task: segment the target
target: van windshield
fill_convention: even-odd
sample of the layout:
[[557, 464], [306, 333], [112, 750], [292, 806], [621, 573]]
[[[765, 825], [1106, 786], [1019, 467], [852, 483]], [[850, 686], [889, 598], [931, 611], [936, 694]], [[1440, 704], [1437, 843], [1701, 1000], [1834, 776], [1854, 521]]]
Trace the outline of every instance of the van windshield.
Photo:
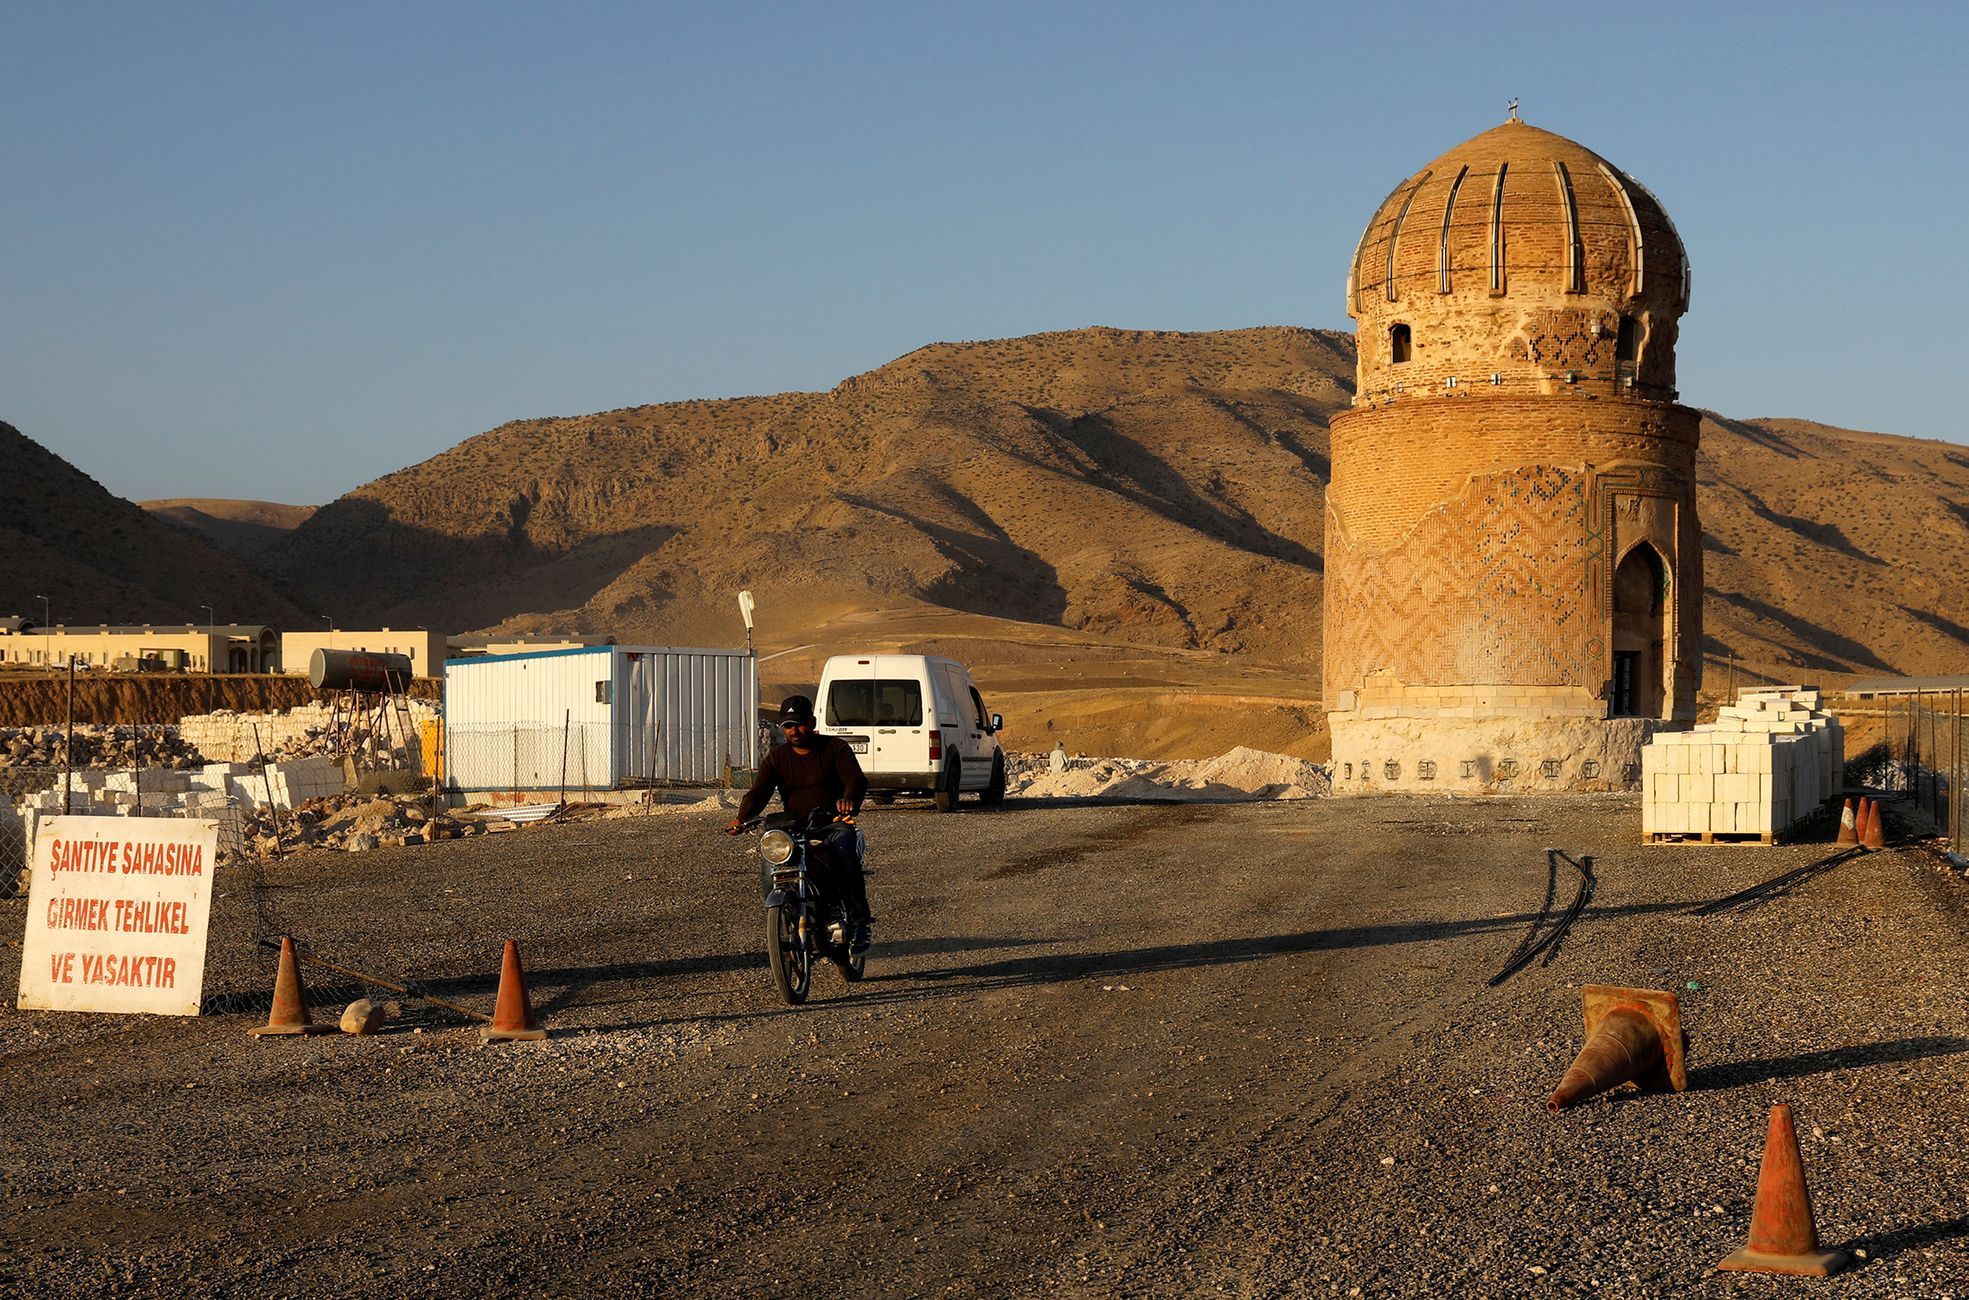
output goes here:
[[830, 685], [826, 709], [828, 726], [920, 726], [923, 719], [921, 687], [914, 680], [863, 679], [838, 681]]

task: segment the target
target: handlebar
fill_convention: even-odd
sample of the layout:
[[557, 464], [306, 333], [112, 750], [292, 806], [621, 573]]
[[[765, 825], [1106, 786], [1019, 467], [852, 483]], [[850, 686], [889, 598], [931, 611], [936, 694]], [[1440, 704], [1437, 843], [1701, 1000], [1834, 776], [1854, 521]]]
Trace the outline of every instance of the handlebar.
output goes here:
[[839, 813], [824, 809], [816, 809], [804, 819], [797, 819], [786, 813], [754, 816], [741, 822], [736, 821], [726, 826], [723, 832], [729, 836], [736, 836], [758, 828], [773, 819], [786, 819], [781, 829], [798, 829], [803, 833], [812, 833], [822, 826], [836, 823], [855, 824], [856, 815]]

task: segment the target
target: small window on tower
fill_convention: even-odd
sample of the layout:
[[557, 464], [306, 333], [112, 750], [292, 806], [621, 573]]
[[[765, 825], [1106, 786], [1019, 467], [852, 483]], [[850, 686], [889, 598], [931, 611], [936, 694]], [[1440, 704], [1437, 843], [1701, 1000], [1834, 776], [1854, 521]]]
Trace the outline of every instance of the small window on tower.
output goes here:
[[1399, 364], [1408, 362], [1411, 357], [1411, 329], [1407, 324], [1394, 324], [1390, 330], [1390, 356], [1393, 363]]
[[1636, 359], [1639, 339], [1639, 324], [1634, 317], [1624, 315], [1620, 317], [1616, 343], [1616, 360], [1620, 362], [1632, 362]]

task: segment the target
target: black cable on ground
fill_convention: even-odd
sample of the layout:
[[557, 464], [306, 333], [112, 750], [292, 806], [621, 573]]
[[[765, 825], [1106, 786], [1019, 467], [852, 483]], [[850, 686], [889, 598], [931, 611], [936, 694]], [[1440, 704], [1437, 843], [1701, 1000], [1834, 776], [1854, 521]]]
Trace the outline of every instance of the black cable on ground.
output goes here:
[[[1541, 965], [1549, 965], [1555, 958], [1565, 935], [1590, 902], [1596, 883], [1592, 868], [1593, 858], [1588, 855], [1576, 860], [1561, 850], [1547, 848], [1548, 877], [1544, 901], [1526, 934], [1502, 969], [1487, 981], [1487, 987], [1498, 987], [1543, 954]], [[1577, 870], [1580, 877], [1574, 897], [1562, 915], [1547, 928], [1550, 911], [1556, 896], [1559, 863], [1563, 862]]]

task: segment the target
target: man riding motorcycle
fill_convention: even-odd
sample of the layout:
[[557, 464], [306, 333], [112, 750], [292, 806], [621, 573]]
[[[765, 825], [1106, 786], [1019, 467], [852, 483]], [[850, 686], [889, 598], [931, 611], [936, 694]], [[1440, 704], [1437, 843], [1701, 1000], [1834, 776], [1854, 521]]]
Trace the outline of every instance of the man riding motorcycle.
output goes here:
[[[830, 807], [839, 816], [852, 818], [859, 810], [869, 787], [851, 747], [840, 738], [817, 734], [813, 703], [808, 697], [797, 695], [787, 698], [780, 707], [780, 724], [786, 742], [774, 747], [761, 762], [755, 779], [726, 830], [729, 835], [739, 835], [745, 823], [765, 810], [777, 790], [786, 810], [799, 818]], [[816, 861], [825, 864], [817, 882], [824, 893], [847, 902], [852, 919], [850, 951], [858, 954], [867, 950], [872, 943], [871, 918], [859, 848], [859, 835], [852, 822], [834, 821], [824, 833], [824, 850]]]

